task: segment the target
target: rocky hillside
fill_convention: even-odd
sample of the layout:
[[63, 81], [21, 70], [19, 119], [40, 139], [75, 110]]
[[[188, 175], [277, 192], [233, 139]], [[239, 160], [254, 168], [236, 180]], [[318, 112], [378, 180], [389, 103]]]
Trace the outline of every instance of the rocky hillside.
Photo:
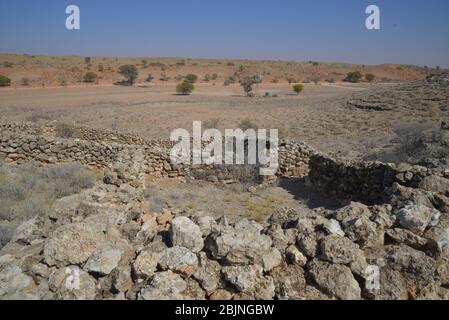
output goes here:
[[[243, 219], [231, 224], [227, 217], [211, 218], [206, 211], [190, 215], [176, 208], [168, 208], [154, 213], [143, 195], [145, 186], [125, 179], [98, 181], [93, 188], [57, 200], [50, 211], [23, 222], [14, 233], [11, 240], [0, 252], [0, 299], [289, 299], [449, 299], [449, 169], [444, 166], [430, 168], [408, 165], [394, 166], [381, 163], [347, 162], [324, 155], [303, 146], [297, 157], [284, 156], [282, 166], [293, 168], [299, 162], [297, 174], [307, 175], [311, 186], [339, 198], [342, 204], [339, 209], [331, 210], [323, 208], [296, 210], [278, 207], [266, 222], [257, 222]], [[40, 152], [27, 152], [16, 143], [15, 151], [2, 149], [8, 162], [22, 161]], [[17, 135], [10, 134], [8, 140], [4, 129], [2, 142], [9, 146]], [[132, 160], [123, 156], [120, 161], [108, 163], [109, 167]], [[9, 157], [20, 149], [26, 157]], [[72, 148], [80, 147], [80, 139], [72, 141]], [[279, 176], [294, 172], [284, 169]], [[111, 151], [107, 159], [117, 160]], [[114, 145], [119, 154], [122, 147]], [[146, 169], [140, 173], [150, 174]], [[218, 180], [210, 183], [224, 183]]]

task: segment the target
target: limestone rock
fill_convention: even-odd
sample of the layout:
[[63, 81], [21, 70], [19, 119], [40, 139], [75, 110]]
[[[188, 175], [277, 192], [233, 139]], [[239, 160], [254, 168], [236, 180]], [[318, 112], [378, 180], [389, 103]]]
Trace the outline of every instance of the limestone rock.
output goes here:
[[204, 246], [204, 242], [202, 237], [202, 233], [199, 226], [194, 223], [188, 218], [183, 216], [180, 216], [173, 219], [172, 224], [170, 230], [170, 235], [173, 246], [179, 246], [184, 247], [189, 249], [193, 252], [198, 252], [202, 250]]

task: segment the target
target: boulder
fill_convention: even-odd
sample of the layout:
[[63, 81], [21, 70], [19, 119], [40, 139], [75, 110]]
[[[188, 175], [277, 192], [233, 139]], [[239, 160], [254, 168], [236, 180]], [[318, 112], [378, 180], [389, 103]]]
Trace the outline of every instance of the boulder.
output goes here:
[[268, 300], [273, 299], [275, 292], [274, 282], [272, 278], [263, 276], [263, 270], [261, 266], [257, 265], [249, 265], [247, 266], [235, 266], [223, 267], [222, 272], [225, 280], [235, 287], [237, 291], [244, 294], [250, 299], [257, 299]]
[[314, 259], [308, 266], [308, 271], [322, 291], [338, 298], [342, 300], [357, 300], [361, 299], [361, 290], [359, 285], [349, 268], [343, 265], [327, 263]]
[[351, 262], [356, 260], [357, 256], [362, 255], [364, 253], [360, 250], [359, 246], [347, 238], [338, 236], [328, 236], [321, 240], [320, 245], [322, 254], [320, 258], [329, 262], [337, 264], [347, 264]]
[[416, 233], [423, 233], [428, 227], [432, 227], [437, 225], [441, 214], [438, 210], [421, 205], [417, 204], [412, 204], [414, 205], [409, 205], [402, 209], [398, 211], [396, 215], [399, 223], [401, 226]]
[[180, 216], [173, 219], [170, 229], [170, 236], [173, 246], [179, 246], [187, 248], [196, 253], [202, 250], [204, 246], [204, 242], [202, 237], [202, 233], [199, 226], [194, 223], [188, 218], [183, 216]]
[[46, 263], [51, 266], [63, 267], [71, 264], [74, 265], [82, 264], [91, 256], [95, 249], [107, 243], [107, 239], [103, 232], [103, 230], [96, 225], [83, 222], [79, 222], [62, 226], [55, 230], [46, 241], [44, 247], [44, 258]]
[[168, 271], [160, 272], [156, 273], [152, 279], [149, 285], [142, 288], [138, 295], [138, 300], [182, 300], [186, 298], [182, 294], [187, 288], [187, 283], [180, 275], [176, 274], [169, 270]]
[[84, 267], [84, 270], [102, 275], [107, 275], [111, 273], [118, 265], [124, 251], [121, 247], [109, 244], [96, 248], [90, 257]]
[[198, 265], [198, 261], [197, 256], [188, 249], [187, 248], [175, 246], [175, 247], [168, 248], [161, 252], [158, 264], [161, 269], [165, 270], [169, 269], [187, 276], [190, 276], [196, 269]]

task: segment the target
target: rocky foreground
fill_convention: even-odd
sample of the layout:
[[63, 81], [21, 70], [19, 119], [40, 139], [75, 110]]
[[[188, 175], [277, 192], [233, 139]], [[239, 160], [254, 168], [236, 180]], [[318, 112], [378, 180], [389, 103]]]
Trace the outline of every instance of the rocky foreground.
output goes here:
[[244, 219], [230, 225], [225, 217], [214, 219], [204, 214], [189, 218], [175, 210], [152, 213], [143, 199], [142, 190], [124, 184], [120, 186], [100, 184], [94, 188], [58, 201], [50, 215], [36, 217], [22, 224], [16, 232], [11, 242], [0, 251], [0, 298], [5, 299], [449, 299], [449, 180], [443, 177], [431, 176], [422, 181], [420, 188], [407, 188], [396, 183], [389, 191], [390, 203], [372, 206], [353, 202], [337, 210], [314, 209], [299, 212], [286, 208], [279, 208], [264, 225]]

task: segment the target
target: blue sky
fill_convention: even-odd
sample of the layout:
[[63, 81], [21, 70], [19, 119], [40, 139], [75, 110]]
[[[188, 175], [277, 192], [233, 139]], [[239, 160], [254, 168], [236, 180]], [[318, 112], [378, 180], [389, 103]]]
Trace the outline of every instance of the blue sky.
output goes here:
[[[163, 56], [217, 58], [231, 58], [334, 61], [371, 64], [396, 63], [449, 67], [449, 0], [287, 0], [195, 0], [171, 1], [135, 0], [122, 1], [90, 0], [42, 0], [38, 1], [22, 0], [0, 0], [0, 52], [58, 55], [109, 56]], [[65, 7], [71, 4], [79, 5], [81, 12], [81, 31], [68, 31], [65, 27]], [[381, 31], [370, 31], [365, 28], [365, 8], [372, 3], [381, 8]]]

